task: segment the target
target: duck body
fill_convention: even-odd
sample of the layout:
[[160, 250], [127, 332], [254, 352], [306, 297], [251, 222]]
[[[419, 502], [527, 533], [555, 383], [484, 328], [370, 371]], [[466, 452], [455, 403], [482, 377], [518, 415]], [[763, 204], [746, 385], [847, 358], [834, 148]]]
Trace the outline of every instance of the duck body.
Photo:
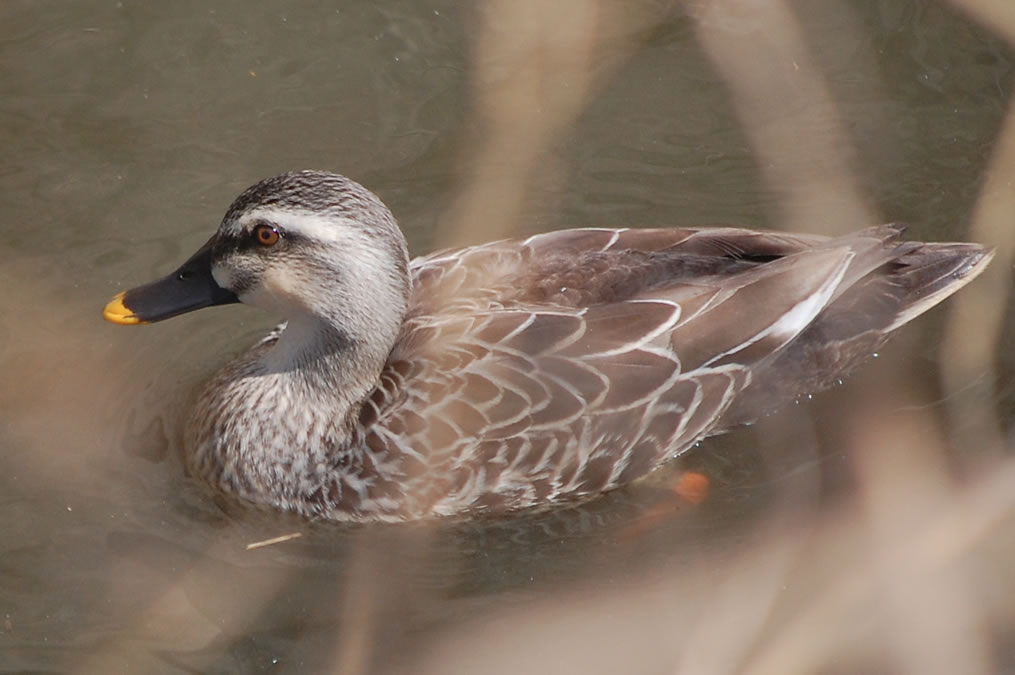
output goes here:
[[[352, 521], [397, 520], [515, 510], [586, 497], [637, 479], [705, 437], [744, 424], [791, 398], [828, 387], [870, 356], [891, 333], [977, 276], [991, 256], [979, 245], [900, 242], [901, 225], [881, 225], [839, 238], [756, 231], [729, 227], [682, 229], [575, 229], [439, 252], [409, 261], [403, 237], [389, 212], [372, 193], [344, 177], [322, 172], [296, 172], [261, 181], [234, 201], [215, 237], [175, 275], [114, 298], [105, 316], [122, 324], [157, 320], [179, 313], [180, 300], [164, 303], [165, 296], [201, 297], [181, 311], [237, 299], [283, 313], [288, 322], [213, 376], [200, 395], [185, 433], [188, 469], [211, 485], [250, 501], [310, 516]], [[202, 278], [200, 291], [177, 288]]]

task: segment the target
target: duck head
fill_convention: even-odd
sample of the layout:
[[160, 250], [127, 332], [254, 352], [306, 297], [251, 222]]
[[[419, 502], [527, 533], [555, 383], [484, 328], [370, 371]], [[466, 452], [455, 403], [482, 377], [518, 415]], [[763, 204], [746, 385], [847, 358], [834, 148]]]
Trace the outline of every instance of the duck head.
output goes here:
[[238, 301], [282, 314], [291, 324], [330, 328], [346, 340], [366, 339], [393, 343], [407, 307], [410, 290], [407, 244], [390, 211], [373, 193], [348, 178], [328, 172], [299, 171], [268, 178], [245, 190], [230, 206], [214, 236], [177, 270], [161, 279], [118, 294], [105, 306], [104, 318], [116, 324], [138, 324], [159, 321], [205, 307]]

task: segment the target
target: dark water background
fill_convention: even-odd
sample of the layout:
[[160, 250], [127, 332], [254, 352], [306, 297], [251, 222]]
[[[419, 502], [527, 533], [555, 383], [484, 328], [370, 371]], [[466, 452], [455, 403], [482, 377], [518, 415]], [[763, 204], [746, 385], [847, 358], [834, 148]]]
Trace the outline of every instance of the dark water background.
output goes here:
[[[750, 55], [785, 75], [781, 114], [737, 106], [737, 89], [700, 40], [701, 24], [743, 46], [766, 38], [733, 2], [702, 20], [699, 4], [600, 5], [586, 54], [552, 50], [583, 24], [568, 13], [582, 2], [543, 12], [537, 4], [426, 2], [319, 3], [30, 1], [0, 4], [0, 474], [0, 672], [434, 672], [858, 672], [961, 672], [1011, 670], [1014, 627], [1012, 507], [984, 521], [963, 511], [981, 476], [1011, 468], [964, 434], [980, 424], [945, 412], [939, 348], [948, 314], [940, 309], [912, 324], [860, 377], [742, 433], [706, 441], [660, 476], [577, 509], [481, 523], [373, 528], [314, 525], [219, 504], [183, 477], [176, 438], [196, 383], [274, 320], [242, 307], [199, 313], [153, 327], [125, 330], [102, 322], [99, 310], [112, 293], [169, 271], [208, 238], [234, 194], [261, 177], [297, 167], [345, 172], [376, 191], [392, 208], [417, 254], [443, 244], [578, 225], [682, 225], [718, 222], [827, 231], [891, 220], [910, 222], [912, 238], [967, 240], [1012, 92], [1013, 54], [1002, 38], [942, 2], [905, 0], [794, 4], [809, 61], [786, 61], [777, 49]], [[857, 525], [878, 494], [845, 447], [867, 437], [846, 425], [862, 387], [887, 373], [906, 379], [909, 403], [952, 443], [912, 465], [936, 467], [918, 490], [890, 490], [888, 511], [968, 523], [969, 541], [944, 536], [959, 549], [916, 583], [911, 596], [894, 594], [899, 578], [861, 565], [893, 547], [899, 532]], [[988, 413], [1003, 433], [1015, 412], [1007, 312], [995, 371], [974, 372], [959, 393], [994, 385]], [[794, 210], [793, 200], [825, 189], [840, 151], [858, 201]], [[667, 486], [689, 469], [709, 475], [713, 491], [700, 506], [675, 496]], [[771, 658], [800, 631], [797, 620], [817, 631], [818, 656]], [[539, 57], [539, 85], [510, 99], [511, 74]], [[548, 34], [543, 52], [512, 53], [513, 33], [534, 27]], [[947, 634], [974, 651], [941, 654], [919, 646]], [[810, 154], [825, 122], [843, 133], [828, 153]], [[816, 101], [794, 73], [818, 73], [829, 99]], [[783, 139], [778, 155], [758, 150], [752, 131]], [[301, 537], [252, 551], [246, 545], [290, 532]], [[947, 599], [923, 592], [930, 587], [959, 589]], [[848, 596], [854, 580], [872, 594]], [[923, 626], [931, 614], [956, 623]], [[825, 602], [840, 591], [855, 604]]]

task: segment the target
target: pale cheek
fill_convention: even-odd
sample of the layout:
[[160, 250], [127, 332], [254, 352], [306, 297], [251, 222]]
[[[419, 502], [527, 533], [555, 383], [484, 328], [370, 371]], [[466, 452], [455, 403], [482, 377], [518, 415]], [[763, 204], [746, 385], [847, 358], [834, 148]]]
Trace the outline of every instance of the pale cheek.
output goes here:
[[283, 314], [289, 314], [296, 310], [306, 310], [305, 303], [298, 292], [298, 285], [291, 275], [281, 270], [269, 270], [263, 274], [257, 286], [242, 295], [241, 300], [246, 303]]
[[261, 284], [267, 292], [280, 297], [288, 298], [296, 295], [293, 281], [290, 274], [283, 270], [275, 269], [268, 269], [263, 275]]

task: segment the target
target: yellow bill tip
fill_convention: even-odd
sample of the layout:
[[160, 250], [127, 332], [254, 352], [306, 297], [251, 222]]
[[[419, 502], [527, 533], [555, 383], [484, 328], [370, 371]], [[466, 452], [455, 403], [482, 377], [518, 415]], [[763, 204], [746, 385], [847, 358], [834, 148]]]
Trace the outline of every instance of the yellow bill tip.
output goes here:
[[106, 320], [119, 325], [133, 325], [145, 323], [123, 304], [123, 300], [125, 296], [125, 292], [120, 292], [106, 305], [103, 311], [103, 316]]

